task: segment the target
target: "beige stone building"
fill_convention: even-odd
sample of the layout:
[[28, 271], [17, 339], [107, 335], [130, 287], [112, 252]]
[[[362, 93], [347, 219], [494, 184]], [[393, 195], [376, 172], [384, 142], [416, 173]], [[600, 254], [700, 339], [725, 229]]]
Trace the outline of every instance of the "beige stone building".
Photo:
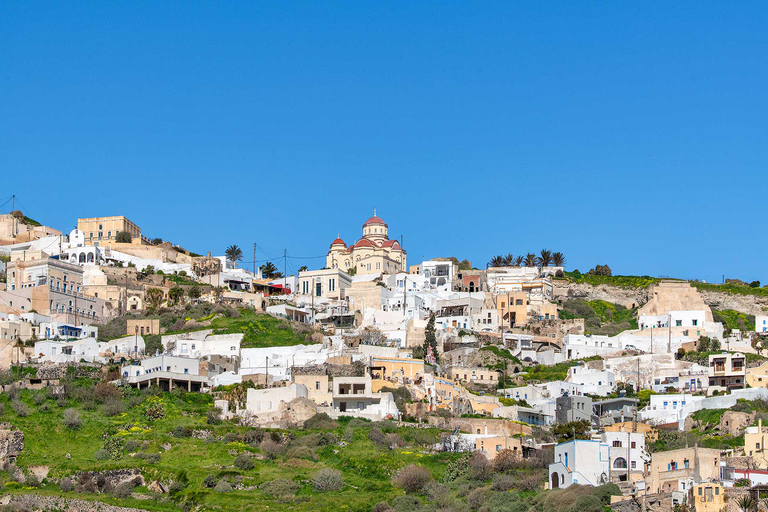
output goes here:
[[2, 214], [0, 217], [0, 245], [9, 245], [15, 243], [20, 243], [33, 241], [48, 236], [58, 236], [62, 235], [61, 231], [55, 229], [47, 226], [40, 226], [28, 224], [19, 219], [16, 215], [10, 214]]
[[768, 453], [766, 450], [766, 442], [768, 442], [768, 427], [763, 427], [762, 420], [758, 420], [758, 426], [747, 427], [744, 433], [745, 455], [751, 457], [755, 464], [755, 468], [760, 469], [768, 469]]
[[105, 301], [86, 294], [83, 285], [83, 268], [54, 258], [41, 251], [13, 251], [7, 267], [7, 290], [0, 293], [2, 300], [17, 314], [35, 311], [41, 314], [51, 316], [53, 320], [69, 323], [76, 326], [85, 323], [101, 322], [105, 313]]
[[333, 396], [329, 386], [329, 378], [327, 374], [317, 374], [313, 375], [309, 374], [298, 374], [292, 376], [292, 382], [306, 386], [308, 398], [320, 406], [329, 406], [333, 401]]
[[352, 268], [356, 268], [356, 274], [371, 274], [407, 272], [406, 253], [397, 240], [390, 240], [388, 236], [388, 225], [376, 215], [374, 210], [374, 216], [368, 219], [363, 226], [363, 237], [348, 247], [341, 238], [335, 239], [332, 243], [326, 259], [326, 268], [336, 268], [348, 271]]
[[161, 334], [160, 321], [158, 318], [142, 318], [138, 319], [128, 319], [126, 323], [127, 327], [126, 331], [128, 335], [134, 334], [138, 334], [142, 336], [147, 335], [157, 335]]
[[471, 383], [482, 385], [497, 385], [501, 377], [501, 372], [494, 370], [490, 370], [483, 367], [470, 367], [454, 366], [448, 370], [448, 377], [456, 382]]
[[148, 243], [149, 241], [143, 238], [139, 227], [124, 216], [112, 216], [108, 217], [82, 218], [77, 220], [77, 228], [84, 233], [85, 239], [87, 244], [99, 243], [101, 245], [107, 243], [115, 243], [118, 232], [126, 232], [131, 235], [133, 244], [141, 245], [142, 241]]
[[648, 493], [688, 492], [692, 484], [720, 479], [720, 464], [721, 450], [700, 448], [696, 446], [693, 447], [654, 453], [649, 468], [646, 488]]
[[692, 486], [688, 493], [688, 501], [693, 512], [720, 512], [727, 510], [726, 497], [726, 490], [721, 484], [714, 482], [707, 482]]

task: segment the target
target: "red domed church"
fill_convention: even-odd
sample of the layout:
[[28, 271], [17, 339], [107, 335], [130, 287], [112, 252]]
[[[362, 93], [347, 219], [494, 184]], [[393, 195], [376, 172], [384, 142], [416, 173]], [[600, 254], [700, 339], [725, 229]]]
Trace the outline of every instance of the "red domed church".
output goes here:
[[363, 237], [348, 247], [341, 238], [334, 239], [328, 252], [326, 266], [330, 268], [337, 268], [348, 271], [354, 267], [357, 274], [385, 273], [392, 274], [400, 272], [407, 272], [406, 259], [406, 252], [397, 240], [390, 240], [388, 236], [388, 225], [377, 215], [374, 209], [374, 216], [370, 217], [363, 225]]

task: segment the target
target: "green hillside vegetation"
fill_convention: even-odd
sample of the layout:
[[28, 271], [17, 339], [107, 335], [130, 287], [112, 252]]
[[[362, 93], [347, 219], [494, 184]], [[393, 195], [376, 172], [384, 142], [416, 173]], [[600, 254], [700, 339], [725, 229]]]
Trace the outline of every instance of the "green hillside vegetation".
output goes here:
[[130, 314], [117, 317], [99, 329], [99, 339], [106, 341], [126, 335], [126, 321], [130, 318], [159, 318], [161, 327], [166, 329], [166, 335], [210, 329], [216, 334], [244, 333], [242, 348], [255, 348], [315, 343], [311, 337], [315, 331], [308, 325], [294, 323], [263, 313], [259, 313], [247, 308], [238, 309], [222, 306], [214, 306], [208, 302], [195, 305], [186, 305], [169, 308], [159, 308], [155, 311], [137, 315]]
[[723, 323], [728, 329], [738, 329], [742, 331], [755, 331], [755, 316], [728, 309], [726, 310], [716, 310], [712, 310], [714, 321]]
[[575, 366], [583, 362], [601, 360], [601, 356], [594, 356], [587, 358], [567, 361], [550, 366], [544, 365], [536, 365], [527, 369], [525, 373], [521, 375], [526, 382], [547, 382], [563, 380], [567, 377], [568, 368]]
[[[90, 500], [153, 511], [200, 510], [285, 510], [323, 512], [383, 510], [390, 506], [396, 510], [526, 510], [568, 512], [573, 499], [591, 503], [589, 511], [600, 512], [618, 490], [615, 486], [543, 491], [549, 461], [544, 456], [523, 461], [510, 451], [502, 451], [493, 462], [470, 454], [432, 452], [442, 433], [436, 429], [401, 426], [389, 421], [373, 422], [345, 417], [334, 421], [321, 413], [306, 422], [303, 429], [280, 430], [251, 428], [219, 419], [212, 406], [213, 395], [151, 389], [118, 388], [90, 378], [69, 374], [62, 382], [65, 394], [55, 397], [50, 390], [13, 390], [0, 395], [1, 418], [24, 432], [25, 447], [15, 464], [0, 470], [0, 486], [4, 494], [43, 494]], [[80, 471], [97, 471], [139, 468], [146, 485], [112, 487], [79, 479]], [[29, 477], [30, 466], [48, 466], [49, 474], [41, 483], [33, 478], [20, 484], [16, 469]], [[170, 487], [169, 494], [157, 494], [147, 489], [155, 479]], [[227, 388], [230, 397], [242, 395], [243, 389]], [[7, 382], [9, 373], [0, 375]]]
[[701, 290], [741, 295], [753, 296], [768, 297], [768, 286], [758, 287], [751, 287], [747, 285], [741, 285], [733, 283], [723, 284], [704, 283], [693, 281], [691, 285]]
[[561, 319], [585, 318], [585, 332], [593, 334], [599, 334], [612, 336], [626, 330], [638, 328], [637, 318], [637, 308], [628, 309], [621, 305], [598, 300], [594, 301], [586, 301], [579, 299], [568, 299], [563, 305], [559, 313]]
[[651, 285], [660, 282], [661, 279], [648, 276], [623, 276], [619, 275], [613, 276], [602, 276], [587, 274], [583, 274], [577, 270], [564, 272], [564, 279], [574, 283], [586, 283], [595, 286], [602, 284], [625, 288], [647, 288]]

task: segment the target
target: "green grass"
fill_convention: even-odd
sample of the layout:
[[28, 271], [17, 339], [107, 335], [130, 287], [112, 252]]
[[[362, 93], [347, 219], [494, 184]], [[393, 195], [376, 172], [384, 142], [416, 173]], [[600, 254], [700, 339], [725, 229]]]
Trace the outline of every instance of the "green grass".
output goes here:
[[593, 361], [603, 359], [599, 356], [592, 356], [592, 357], [576, 360], [567, 361], [550, 366], [542, 365], [538, 365], [528, 368], [526, 373], [521, 375], [526, 382], [548, 382], [561, 380], [565, 380], [568, 372], [568, 368], [578, 365], [580, 362]]
[[755, 327], [755, 316], [728, 309], [726, 310], [713, 310], [712, 311], [715, 322], [721, 322], [730, 329], [738, 329], [742, 331], [754, 331]]
[[646, 288], [661, 281], [661, 279], [648, 276], [599, 276], [587, 274], [582, 274], [577, 270], [565, 272], [565, 279], [574, 283], [584, 283], [596, 286], [603, 284], [625, 288]]
[[[13, 411], [7, 393], [0, 396], [0, 402], [5, 405], [4, 419], [25, 433], [25, 447], [16, 464], [23, 468], [35, 465], [49, 465], [51, 480], [86, 470], [103, 470], [125, 468], [140, 468], [148, 484], [155, 479], [163, 481], [185, 472], [189, 480], [187, 487], [178, 495], [176, 502], [125, 500], [116, 499], [109, 495], [63, 493], [51, 482], [34, 491], [8, 482], [8, 474], [0, 472], [0, 487], [4, 492], [54, 494], [75, 498], [94, 499], [112, 504], [159, 511], [178, 510], [180, 501], [192, 501], [207, 510], [281, 510], [289, 506], [258, 490], [242, 491], [220, 494], [202, 486], [207, 475], [226, 476], [241, 475], [244, 485], [253, 486], [279, 478], [291, 479], [302, 486], [290, 503], [290, 510], [319, 512], [369, 511], [376, 502], [393, 498], [403, 493], [392, 485], [391, 476], [400, 468], [411, 463], [417, 463], [427, 468], [437, 481], [442, 477], [448, 463], [459, 458], [462, 454], [428, 453], [420, 443], [436, 442], [438, 430], [393, 426], [390, 430], [400, 435], [407, 442], [401, 450], [384, 450], [375, 446], [367, 437], [373, 424], [351, 428], [355, 435], [345, 447], [333, 444], [316, 448], [316, 460], [291, 459], [257, 460], [254, 470], [242, 471], [232, 467], [236, 453], [257, 452], [256, 448], [241, 442], [205, 441], [190, 437], [176, 438], [169, 434], [176, 426], [213, 430], [218, 437], [228, 433], [243, 433], [251, 429], [226, 422], [208, 426], [204, 414], [212, 402], [211, 395], [179, 393], [163, 393], [157, 398], [144, 392], [144, 402], [113, 418], [103, 416], [98, 409], [84, 410], [81, 404], [71, 399], [61, 407], [50, 397], [40, 403], [34, 398], [43, 392], [26, 391], [20, 395], [33, 412], [27, 417], [20, 417]], [[104, 444], [104, 437], [110, 435], [149, 444], [148, 453], [161, 453], [161, 460], [153, 465], [125, 454], [120, 460], [98, 461], [92, 455]], [[317, 494], [308, 482], [316, 471], [327, 467], [341, 470], [347, 485], [342, 491]], [[61, 418], [65, 407], [76, 407], [82, 415], [83, 426], [74, 432], [62, 425]], [[142, 413], [148, 401], [160, 400], [166, 408], [166, 418], [149, 422]], [[348, 423], [339, 420], [338, 426], [331, 431], [341, 437]], [[317, 431], [292, 430], [289, 434], [298, 438]], [[171, 447], [167, 452], [161, 447], [169, 442]]]
[[695, 282], [691, 282], [691, 285], [701, 290], [725, 293], [737, 295], [768, 297], [768, 287], [754, 288], [747, 286], [729, 283], [730, 284], [719, 284]]
[[559, 315], [561, 319], [585, 318], [585, 333], [607, 335], [612, 336], [626, 330], [638, 329], [637, 316], [637, 308], [628, 309], [621, 305], [600, 300], [586, 301], [580, 299], [570, 298], [563, 303]]
[[[300, 344], [309, 344], [313, 343], [307, 334], [311, 334], [311, 329], [306, 328], [307, 332], [298, 332], [291, 327], [287, 320], [277, 318], [267, 314], [258, 313], [246, 308], [238, 310], [241, 317], [236, 318], [232, 317], [222, 316], [215, 318], [208, 327], [203, 327], [202, 329], [213, 329], [215, 334], [224, 334], [243, 333], [244, 337], [241, 346], [243, 348], [258, 348], [276, 346], [288, 346]], [[195, 329], [170, 332], [165, 334], [188, 332], [201, 329]]]

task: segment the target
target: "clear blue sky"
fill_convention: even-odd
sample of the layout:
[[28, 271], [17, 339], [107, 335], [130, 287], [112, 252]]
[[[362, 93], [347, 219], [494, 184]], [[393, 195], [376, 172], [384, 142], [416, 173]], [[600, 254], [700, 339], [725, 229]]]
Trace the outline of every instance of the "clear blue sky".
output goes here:
[[[228, 244], [240, 244], [249, 262], [254, 241], [270, 255], [323, 256], [338, 232], [349, 243], [361, 235], [361, 225], [376, 208], [396, 237], [402, 233], [410, 264], [438, 255], [468, 258], [481, 268], [496, 253], [536, 251], [544, 247], [565, 252], [570, 270], [607, 262], [616, 272], [719, 280], [721, 275], [768, 282], [766, 222], [768, 142], [768, 5], [764, 2], [516, 2], [225, 2], [15, 2], [0, 4], [0, 202], [15, 192], [30, 217], [68, 231], [79, 217], [125, 214], [149, 236], [165, 238], [197, 252], [222, 253]], [[289, 271], [303, 263], [320, 269], [324, 259], [291, 260]]]

